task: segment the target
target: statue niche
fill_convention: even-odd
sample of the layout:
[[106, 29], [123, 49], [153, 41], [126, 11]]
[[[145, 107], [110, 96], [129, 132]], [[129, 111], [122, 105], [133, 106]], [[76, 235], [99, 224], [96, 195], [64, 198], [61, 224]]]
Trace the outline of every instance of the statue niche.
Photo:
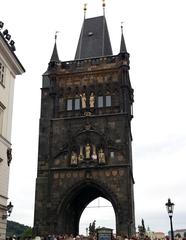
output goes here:
[[103, 134], [100, 133], [94, 130], [89, 125], [89, 128], [84, 128], [74, 136], [73, 137], [73, 147], [71, 148], [70, 157], [70, 165], [73, 166], [77, 166], [84, 165], [86, 166], [91, 165], [106, 164], [106, 150], [104, 144], [105, 140], [104, 139]]
[[74, 151], [72, 151], [71, 156], [71, 165], [77, 165], [77, 153]]

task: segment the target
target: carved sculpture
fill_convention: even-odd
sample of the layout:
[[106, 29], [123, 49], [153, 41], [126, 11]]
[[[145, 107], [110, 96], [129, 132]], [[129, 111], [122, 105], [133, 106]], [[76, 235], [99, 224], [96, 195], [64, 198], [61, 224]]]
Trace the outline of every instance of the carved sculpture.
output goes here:
[[81, 100], [82, 109], [86, 109], [86, 94], [84, 93], [82, 94], [80, 94]]
[[72, 151], [71, 158], [71, 165], [77, 165], [77, 156], [76, 152]]
[[95, 97], [93, 92], [92, 91], [90, 97], [89, 102], [90, 108], [94, 108], [95, 104]]
[[98, 153], [99, 163], [105, 163], [105, 154], [102, 148], [101, 147]]
[[86, 159], [90, 159], [91, 147], [89, 143], [87, 143], [85, 147], [85, 157]]

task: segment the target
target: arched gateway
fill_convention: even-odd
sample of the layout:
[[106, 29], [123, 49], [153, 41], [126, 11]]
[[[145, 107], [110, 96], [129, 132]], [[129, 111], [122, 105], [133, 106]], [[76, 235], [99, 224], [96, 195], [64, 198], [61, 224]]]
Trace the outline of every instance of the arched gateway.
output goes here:
[[102, 197], [110, 201], [115, 212], [116, 220], [116, 234], [121, 235], [131, 234], [135, 232], [134, 211], [132, 155], [131, 144], [132, 139], [130, 122], [132, 118], [133, 88], [132, 90], [129, 77], [129, 59], [122, 32], [120, 53], [113, 56], [105, 16], [104, 16], [84, 20], [76, 53], [75, 60], [66, 62], [59, 61], [56, 44], [47, 70], [43, 76], [43, 83], [41, 91], [41, 111], [39, 137], [38, 172], [37, 171], [34, 228], [35, 233], [40, 235], [55, 234], [78, 234], [81, 214], [90, 202], [98, 197]]

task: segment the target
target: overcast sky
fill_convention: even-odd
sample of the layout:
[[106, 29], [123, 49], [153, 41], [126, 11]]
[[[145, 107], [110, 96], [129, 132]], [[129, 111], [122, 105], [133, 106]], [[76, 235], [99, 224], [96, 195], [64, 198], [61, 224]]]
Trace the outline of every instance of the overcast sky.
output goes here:
[[[130, 54], [131, 68], [130, 72], [131, 82], [134, 89], [134, 118], [132, 122], [133, 144], [133, 156], [135, 187], [135, 197], [136, 226], [141, 223], [141, 217], [153, 231], [162, 231], [166, 233], [169, 229], [169, 220], [165, 207], [166, 199], [170, 198], [175, 204], [173, 221], [175, 229], [186, 228], [186, 112], [186, 24], [186, 0], [106, 0], [106, 16], [114, 55], [118, 54], [120, 45], [120, 23], [124, 21], [124, 33], [127, 49]], [[75, 53], [83, 20], [83, 3], [88, 2], [87, 18], [102, 15], [102, 0], [29, 0], [10, 0], [1, 2], [1, 19], [5, 24], [16, 44], [16, 53], [27, 72], [16, 79], [15, 90], [12, 136], [13, 152], [13, 158], [10, 177], [9, 196], [14, 206], [10, 220], [33, 226], [35, 184], [37, 163], [38, 140], [40, 108], [40, 91], [42, 76], [46, 69], [53, 50], [55, 31], [59, 31], [57, 43], [60, 60], [73, 60]], [[108, 215], [102, 214], [108, 221], [101, 220], [97, 225], [109, 226], [113, 224], [113, 217], [110, 208], [105, 208]], [[91, 213], [87, 222], [97, 219], [98, 215]], [[94, 213], [101, 212], [94, 209]]]

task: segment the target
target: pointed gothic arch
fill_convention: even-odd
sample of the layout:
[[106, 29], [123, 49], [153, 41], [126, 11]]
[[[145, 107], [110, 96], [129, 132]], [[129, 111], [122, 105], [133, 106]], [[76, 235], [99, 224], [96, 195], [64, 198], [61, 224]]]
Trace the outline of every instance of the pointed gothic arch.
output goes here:
[[79, 224], [81, 216], [87, 205], [98, 197], [102, 197], [106, 199], [111, 203], [115, 213], [116, 221], [116, 229], [121, 217], [122, 208], [120, 203], [117, 197], [113, 191], [107, 186], [103, 182], [93, 179], [88, 178], [84, 181], [81, 181], [72, 186], [67, 192], [65, 196], [62, 195], [60, 203], [56, 211], [57, 224], [56, 226], [55, 232], [62, 233], [72, 234], [77, 235], [79, 232]]

